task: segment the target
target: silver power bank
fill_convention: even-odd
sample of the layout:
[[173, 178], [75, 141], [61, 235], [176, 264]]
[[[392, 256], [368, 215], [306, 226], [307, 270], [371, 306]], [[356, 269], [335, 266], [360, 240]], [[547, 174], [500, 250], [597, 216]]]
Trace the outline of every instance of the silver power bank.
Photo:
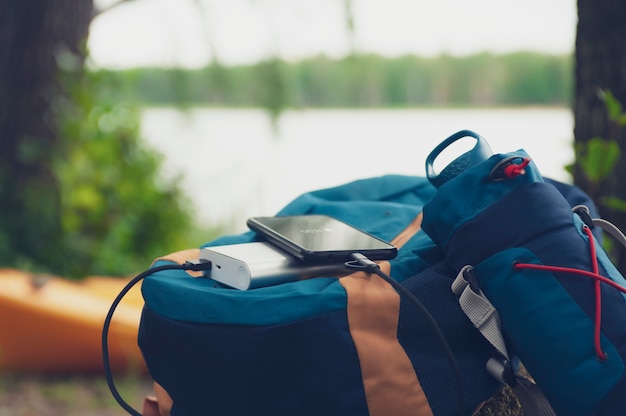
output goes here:
[[343, 263], [314, 264], [306, 263], [270, 244], [265, 242], [248, 243], [202, 248], [199, 259], [212, 262], [209, 278], [228, 286], [241, 290], [245, 290], [315, 277], [324, 276], [335, 276], [344, 275], [348, 273]]

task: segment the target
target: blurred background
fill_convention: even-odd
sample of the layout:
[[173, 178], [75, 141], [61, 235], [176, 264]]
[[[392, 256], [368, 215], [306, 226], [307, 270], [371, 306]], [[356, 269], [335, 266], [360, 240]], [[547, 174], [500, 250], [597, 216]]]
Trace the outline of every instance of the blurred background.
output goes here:
[[576, 22], [576, 4], [571, 1], [510, 5], [488, 0], [464, 5], [451, 0], [434, 4], [397, 0], [383, 4], [375, 1], [238, 1], [129, 2], [93, 20], [89, 37], [90, 67], [122, 84], [127, 95], [117, 94], [117, 102], [132, 97], [142, 105], [142, 138], [165, 157], [162, 173], [168, 177], [180, 175], [182, 189], [190, 196], [200, 224], [231, 224], [234, 231], [244, 230], [247, 215], [271, 215], [299, 193], [364, 177], [390, 173], [424, 175], [424, 157], [438, 142], [460, 129], [472, 129], [487, 138], [499, 152], [525, 147], [538, 160], [547, 175], [569, 181], [563, 166], [573, 161], [571, 101], [572, 61]]
[[190, 196], [198, 219], [203, 225], [230, 224], [235, 232], [244, 230], [247, 215], [271, 215], [299, 193], [360, 178], [389, 173], [424, 175], [424, 157], [440, 140], [461, 129], [472, 129], [487, 138], [497, 150], [506, 151], [527, 147], [549, 176], [568, 181], [564, 166], [573, 161], [571, 101], [572, 61], [577, 10], [573, 1], [509, 5], [491, 1], [463, 4], [451, 0], [434, 4], [397, 0], [383, 4], [375, 1], [165, 1], [129, 2], [94, 19], [89, 35], [89, 67], [122, 86], [112, 99], [119, 102], [133, 97], [142, 108], [141, 122], [142, 138], [164, 157], [163, 174], [169, 178], [180, 175], [182, 189]]
[[[426, 2], [421, 0], [116, 0], [31, 0], [4, 0], [0, 9], [0, 267], [79, 280], [96, 275], [127, 277], [146, 268], [154, 257], [207, 242], [220, 235], [245, 231], [245, 220], [252, 215], [271, 215], [301, 193], [387, 173], [423, 176], [425, 157], [435, 145], [458, 130], [469, 129], [481, 134], [497, 153], [525, 148], [545, 176], [580, 186], [594, 198], [604, 216], [626, 229], [626, 186], [618, 179], [626, 174], [620, 159], [625, 142], [626, 62], [626, 4], [619, 0], [566, 0], [510, 2], [491, 0]], [[607, 243], [615, 262], [624, 271], [626, 254]]]
[[[425, 175], [424, 158], [436, 144], [460, 129], [471, 129], [487, 139], [496, 153], [526, 148], [546, 177], [573, 182], [565, 167], [574, 162], [572, 110], [577, 7], [573, 0], [509, 4], [488, 0], [467, 3], [451, 0], [428, 4], [420, 1], [398, 0], [383, 3], [371, 0], [258, 0], [97, 0], [54, 10], [45, 5], [5, 8], [16, 28], [8, 24], [5, 39], [14, 43], [16, 57], [6, 56], [7, 72], [31, 85], [6, 87], [22, 105], [5, 112], [7, 120], [23, 120], [5, 136], [12, 144], [3, 161], [14, 171], [32, 172], [25, 176], [6, 175], [5, 195], [23, 194], [4, 206], [6, 222], [0, 231], [7, 250], [2, 262], [22, 268], [42, 269], [78, 278], [88, 274], [120, 275], [143, 269], [153, 257], [184, 247], [195, 247], [221, 234], [243, 232], [247, 216], [272, 214], [301, 193], [362, 178], [386, 174]], [[46, 62], [35, 68], [27, 62]], [[24, 62], [24, 69], [9, 62]]]

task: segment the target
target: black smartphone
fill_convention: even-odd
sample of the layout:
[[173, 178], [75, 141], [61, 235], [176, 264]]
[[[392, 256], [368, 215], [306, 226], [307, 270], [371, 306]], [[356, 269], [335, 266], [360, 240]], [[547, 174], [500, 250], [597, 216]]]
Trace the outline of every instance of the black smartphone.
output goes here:
[[307, 262], [345, 262], [351, 260], [350, 255], [357, 252], [363, 254], [371, 260], [387, 260], [395, 258], [397, 254], [397, 248], [390, 243], [337, 219], [324, 215], [296, 215], [292, 216], [254, 217], [247, 220], [248, 227], [258, 233], [268, 241], [300, 259]]

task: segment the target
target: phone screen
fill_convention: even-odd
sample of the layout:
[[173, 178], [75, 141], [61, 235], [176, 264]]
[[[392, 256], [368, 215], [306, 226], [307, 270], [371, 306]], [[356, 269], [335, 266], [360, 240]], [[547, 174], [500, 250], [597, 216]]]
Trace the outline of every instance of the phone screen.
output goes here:
[[372, 235], [331, 217], [323, 215], [298, 215], [294, 216], [260, 217], [248, 219], [248, 226], [265, 237], [271, 242], [291, 253], [305, 260], [334, 260], [347, 261], [351, 253], [360, 252], [372, 260], [381, 260], [394, 258], [397, 253], [397, 249], [389, 243]]

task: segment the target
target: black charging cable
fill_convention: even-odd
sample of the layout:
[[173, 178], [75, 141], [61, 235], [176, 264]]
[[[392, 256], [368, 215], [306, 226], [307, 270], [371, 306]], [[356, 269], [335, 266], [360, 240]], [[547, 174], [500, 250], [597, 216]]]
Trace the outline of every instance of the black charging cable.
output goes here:
[[428, 323], [432, 328], [438, 341], [441, 345], [452, 369], [456, 385], [459, 414], [463, 416], [465, 407], [465, 401], [463, 384], [459, 368], [453, 353], [449, 345], [438, 324], [428, 310], [417, 297], [406, 288], [382, 271], [379, 265], [360, 253], [354, 253], [350, 255], [354, 260], [346, 262], [345, 265], [349, 270], [362, 271], [372, 274], [376, 274], [388, 283], [402, 296], [406, 298], [419, 309], [420, 313], [425, 317]]
[[113, 302], [104, 321], [102, 333], [102, 353], [105, 377], [110, 391], [117, 402], [126, 412], [133, 416], [143, 416], [126, 402], [121, 396], [115, 385], [111, 369], [108, 344], [108, 334], [113, 315], [117, 307], [125, 296], [135, 285], [146, 277], [154, 273], [167, 270], [204, 271], [211, 269], [211, 262], [199, 260], [189, 261], [183, 264], [169, 264], [153, 267], [146, 270], [133, 278], [120, 292]]

